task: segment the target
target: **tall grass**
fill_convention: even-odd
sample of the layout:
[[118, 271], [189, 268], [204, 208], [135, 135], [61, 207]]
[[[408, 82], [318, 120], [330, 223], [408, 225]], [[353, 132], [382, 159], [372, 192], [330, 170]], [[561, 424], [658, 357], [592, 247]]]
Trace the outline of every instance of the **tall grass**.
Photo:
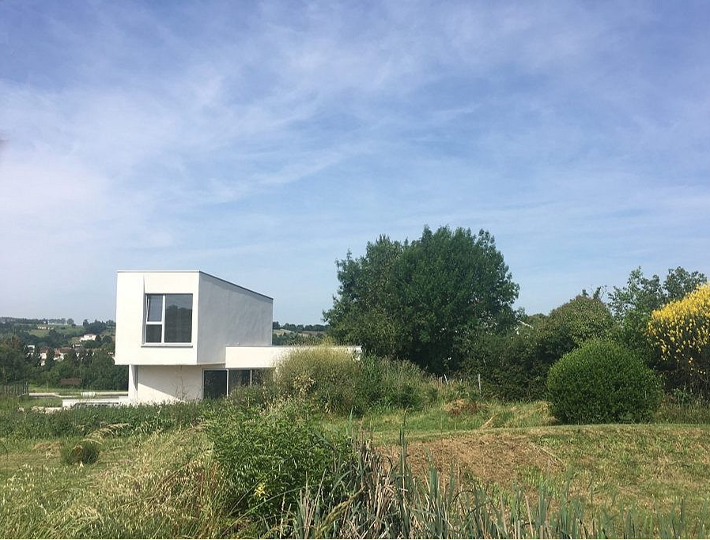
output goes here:
[[302, 491], [296, 511], [285, 520], [286, 527], [276, 531], [304, 538], [368, 538], [377, 537], [400, 538], [590, 538], [705, 537], [708, 530], [710, 514], [706, 503], [697, 519], [688, 519], [682, 501], [667, 511], [656, 510], [651, 512], [622, 506], [592, 511], [591, 499], [573, 498], [566, 489], [556, 498], [543, 482], [534, 496], [529, 496], [521, 489], [514, 486], [512, 492], [504, 494], [497, 488], [477, 484], [462, 487], [453, 472], [444, 479], [432, 465], [424, 478], [415, 478], [408, 464], [406, 440], [401, 434], [401, 449], [398, 461], [386, 460], [366, 442], [361, 441], [357, 459], [346, 464], [349, 473], [340, 476], [343, 487], [351, 496], [334, 501], [327, 493]]
[[22, 467], [3, 484], [0, 500], [0, 538], [134, 538], [229, 537], [242, 527], [226, 514], [223, 495], [224, 482], [219, 469], [210, 458], [209, 448], [198, 432], [191, 430], [177, 430], [167, 434], [155, 434], [139, 438], [131, 437], [118, 449], [111, 449], [112, 454], [120, 450], [121, 461], [105, 468], [87, 467], [67, 467], [59, 464]]
[[442, 399], [458, 397], [470, 394], [469, 386], [462, 383], [450, 384], [443, 383], [425, 372], [410, 362], [394, 360], [367, 355], [357, 360], [348, 352], [328, 347], [313, 347], [292, 352], [280, 363], [275, 375], [276, 394], [287, 397], [294, 397], [308, 401], [324, 412], [345, 415], [353, 414], [360, 416], [369, 411], [387, 411], [396, 409], [419, 410]]
[[0, 411], [0, 438], [34, 439], [64, 437], [83, 437], [89, 433], [108, 425], [120, 426], [116, 435], [144, 434], [176, 428], [194, 426], [202, 421], [205, 411], [214, 405], [208, 402], [186, 402], [157, 405], [145, 405], [110, 407], [90, 407], [65, 409], [51, 413], [13, 408], [6, 408]]

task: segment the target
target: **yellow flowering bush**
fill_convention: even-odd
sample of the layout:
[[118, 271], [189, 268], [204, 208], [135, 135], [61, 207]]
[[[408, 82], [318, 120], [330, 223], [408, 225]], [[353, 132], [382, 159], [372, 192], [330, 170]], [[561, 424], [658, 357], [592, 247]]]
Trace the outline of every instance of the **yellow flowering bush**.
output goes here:
[[686, 385], [703, 393], [706, 397], [710, 396], [710, 282], [700, 286], [680, 300], [669, 303], [652, 313], [647, 328], [647, 333], [658, 352], [662, 361], [672, 363], [683, 373]]

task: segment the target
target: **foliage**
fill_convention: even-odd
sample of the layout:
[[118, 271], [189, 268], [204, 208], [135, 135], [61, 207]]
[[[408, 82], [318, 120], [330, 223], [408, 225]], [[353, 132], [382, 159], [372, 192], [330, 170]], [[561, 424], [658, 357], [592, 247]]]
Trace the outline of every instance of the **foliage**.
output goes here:
[[167, 404], [157, 406], [147, 405], [116, 407], [105, 407], [93, 406], [59, 410], [52, 413], [14, 408], [10, 410], [0, 410], [0, 437], [10, 437], [16, 439], [33, 439], [59, 437], [84, 437], [96, 430], [109, 426], [117, 434], [143, 434], [183, 427], [198, 425], [211, 406], [210, 402], [192, 402]]
[[467, 229], [442, 227], [435, 232], [425, 227], [421, 238], [410, 243], [394, 241], [382, 235], [373, 243], [368, 243], [365, 256], [354, 259], [349, 252], [345, 259], [337, 262], [339, 289], [332, 308], [324, 314], [324, 320], [330, 324], [331, 334], [340, 341], [361, 344], [366, 351], [377, 355], [409, 360], [429, 371], [437, 374], [457, 372], [479, 335], [508, 328], [516, 320], [511, 305], [518, 295], [518, 286], [514, 283], [501, 253], [496, 249], [493, 236], [484, 230], [474, 235]]
[[280, 363], [275, 376], [276, 392], [281, 396], [306, 399], [320, 411], [345, 415], [354, 414], [359, 416], [370, 410], [382, 410], [401, 409], [416, 410], [436, 400], [439, 392], [437, 380], [410, 362], [377, 357], [366, 354], [356, 361], [349, 352], [328, 347], [314, 347], [293, 351]]
[[603, 339], [608, 337], [614, 325], [614, 320], [608, 308], [600, 299], [580, 295], [552, 311], [541, 326], [538, 347], [540, 356], [548, 359], [548, 364], [550, 365], [569, 352], [577, 348], [590, 339]]
[[47, 460], [45, 456], [58, 454], [57, 442], [45, 441], [24, 449], [22, 461], [0, 485], [0, 537], [7, 538], [226, 538], [234, 535], [234, 520], [226, 517], [222, 500], [223, 482], [218, 469], [211, 460], [208, 444], [202, 434], [194, 430], [179, 430], [149, 436], [107, 440], [102, 449], [100, 467], [65, 467], [57, 460]]
[[291, 397], [307, 398], [319, 408], [327, 412], [335, 412], [348, 415], [356, 406], [355, 382], [360, 378], [361, 366], [348, 351], [326, 346], [294, 349], [279, 363], [275, 376], [275, 383], [280, 395]]
[[640, 267], [631, 272], [625, 287], [621, 288], [615, 287], [610, 295], [609, 307], [620, 326], [617, 339], [650, 361], [653, 359], [653, 352], [648, 341], [647, 328], [651, 313], [671, 301], [679, 300], [707, 281], [707, 276], [697, 271], [689, 272], [681, 267], [668, 270], [668, 274], [662, 283], [658, 275], [654, 275], [650, 278], [646, 278]]
[[100, 445], [97, 441], [89, 439], [83, 439], [83, 440], [66, 444], [62, 447], [61, 454], [61, 462], [67, 465], [82, 465], [93, 464], [98, 460], [100, 453]]
[[314, 334], [290, 332], [286, 332], [280, 335], [273, 333], [272, 336], [272, 346], [311, 346], [318, 345], [327, 341], [326, 333], [314, 333]]
[[341, 465], [348, 472], [337, 479], [351, 496], [344, 501], [332, 499], [327, 493], [306, 492], [301, 495], [297, 511], [288, 514], [274, 534], [280, 537], [317, 538], [597, 538], [672, 537], [705, 536], [707, 529], [708, 513], [706, 504], [696, 519], [688, 518], [683, 501], [665, 512], [657, 506], [651, 511], [614, 503], [611, 508], [598, 509], [594, 505], [594, 490], [586, 497], [573, 496], [569, 490], [569, 479], [566, 487], [554, 489], [541, 479], [534, 494], [530, 497], [520, 485], [514, 485], [511, 493], [501, 494], [499, 486], [475, 482], [469, 486], [463, 484], [453, 468], [447, 478], [430, 463], [421, 478], [414, 474], [408, 458], [408, 445], [401, 435], [397, 459], [389, 459], [373, 449], [366, 441], [360, 444], [359, 459]]
[[21, 381], [27, 377], [28, 371], [28, 367], [25, 358], [25, 353], [22, 345], [19, 339], [13, 337], [0, 341], [0, 384]]
[[706, 398], [710, 398], [710, 282], [687, 294], [683, 299], [670, 302], [663, 307], [652, 312], [647, 329], [648, 335], [661, 360], [674, 366], [682, 376], [680, 381], [682, 385]]
[[541, 399], [545, 393], [545, 383], [550, 367], [565, 354], [577, 348], [590, 339], [602, 339], [609, 336], [614, 326], [614, 321], [608, 309], [599, 298], [580, 295], [552, 310], [548, 316], [538, 315], [522, 318], [515, 330], [503, 335], [490, 335], [480, 340], [476, 349], [472, 351], [466, 368], [470, 377], [480, 373], [492, 392], [505, 399]]
[[354, 382], [356, 391], [356, 412], [365, 412], [369, 410], [387, 410], [396, 409], [417, 410], [422, 408], [426, 404], [436, 400], [439, 392], [436, 380], [411, 362], [377, 357], [373, 355], [364, 355], [360, 362], [361, 366], [360, 377]]
[[101, 346], [97, 344], [95, 348], [77, 351], [73, 350], [65, 354], [64, 360], [60, 362], [47, 362], [45, 366], [34, 365], [30, 368], [31, 380], [39, 385], [58, 386], [60, 379], [77, 378], [82, 379], [82, 387], [98, 390], [125, 390], [128, 386], [128, 366], [122, 365], [116, 365], [112, 357], [113, 345], [109, 343]]
[[228, 506], [235, 515], [246, 514], [270, 526], [278, 522], [282, 513], [296, 507], [300, 492], [320, 488], [330, 493], [338, 473], [337, 464], [351, 454], [351, 444], [347, 436], [336, 432], [329, 433], [320, 428], [307, 408], [301, 402], [285, 401], [263, 409], [226, 406], [215, 413], [208, 422], [208, 434], [213, 444], [215, 458], [222, 468], [227, 485]]
[[565, 423], [641, 422], [650, 420], [660, 403], [662, 393], [658, 379], [648, 367], [629, 349], [612, 341], [591, 340], [578, 349], [567, 354], [550, 369], [547, 382], [551, 411], [558, 420]]

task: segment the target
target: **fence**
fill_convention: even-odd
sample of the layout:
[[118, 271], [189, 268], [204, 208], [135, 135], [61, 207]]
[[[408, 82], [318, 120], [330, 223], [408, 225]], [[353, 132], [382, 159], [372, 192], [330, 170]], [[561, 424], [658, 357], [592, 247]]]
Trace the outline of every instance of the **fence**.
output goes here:
[[5, 384], [0, 384], [0, 397], [7, 397], [27, 395], [29, 392], [29, 385], [27, 381], [21, 382]]

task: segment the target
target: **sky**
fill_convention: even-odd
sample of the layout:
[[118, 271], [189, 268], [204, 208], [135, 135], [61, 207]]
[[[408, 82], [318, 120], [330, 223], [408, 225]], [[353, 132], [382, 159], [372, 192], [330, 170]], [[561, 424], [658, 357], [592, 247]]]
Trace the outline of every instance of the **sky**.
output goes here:
[[710, 7], [709, 1], [489, 2], [462, 1], [167, 2], [3, 0], [0, 9], [0, 316], [114, 320], [117, 270], [201, 270], [273, 297], [275, 321], [317, 324], [338, 290], [336, 260], [360, 255], [381, 233], [398, 240], [419, 238], [425, 225], [489, 230], [521, 291], [516, 305], [529, 313], [548, 312], [586, 289], [623, 286], [634, 268], [662, 276], [677, 266], [710, 274]]

